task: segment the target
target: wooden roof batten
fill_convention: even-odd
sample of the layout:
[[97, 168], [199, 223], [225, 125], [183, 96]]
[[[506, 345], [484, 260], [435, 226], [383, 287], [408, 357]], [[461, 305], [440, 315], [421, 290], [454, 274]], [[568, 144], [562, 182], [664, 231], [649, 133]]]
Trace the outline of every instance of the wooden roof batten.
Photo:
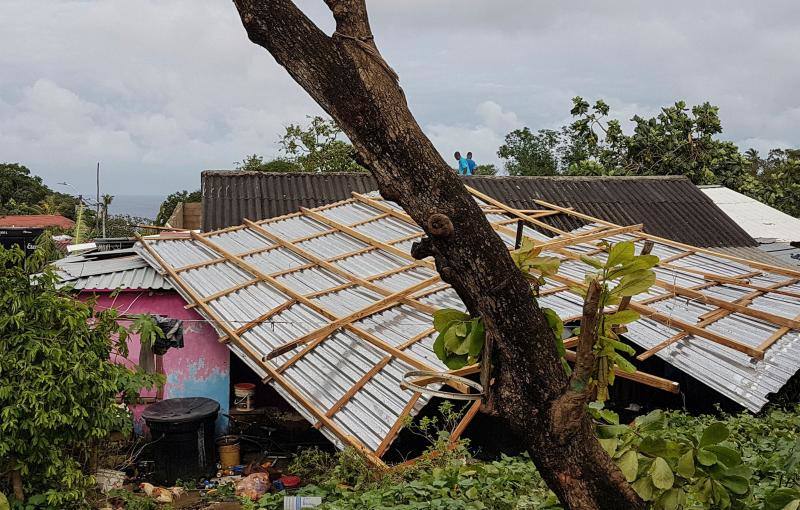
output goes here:
[[[346, 330], [385, 353], [330, 408], [311, 410], [318, 427], [325, 427], [346, 443], [364, 447], [363, 443], [330, 426], [333, 417], [378, 373], [395, 359], [422, 370], [432, 370], [430, 366], [404, 351], [409, 347], [435, 333], [429, 328], [396, 347], [358, 327], [357, 321], [396, 306], [406, 306], [429, 315], [437, 308], [419, 301], [425, 296], [449, 288], [436, 275], [391, 291], [379, 282], [384, 278], [418, 268], [436, 271], [431, 260], [417, 260], [397, 244], [426, 235], [409, 215], [383, 200], [353, 192], [352, 198], [276, 218], [258, 221], [245, 220], [242, 226], [223, 230], [229, 232], [245, 229], [264, 239], [267, 246], [236, 254], [224, 249], [212, 239], [219, 231], [191, 235], [191, 239], [219, 256], [208, 261], [171, 269], [142, 238], [142, 243], [184, 291], [188, 286], [180, 279], [181, 272], [227, 261], [253, 275], [246, 282], [203, 298], [187, 291], [197, 307], [220, 324], [224, 324], [208, 305], [209, 301], [264, 282], [287, 296], [287, 301], [239, 328], [223, 327], [226, 339], [237, 345], [267, 373], [267, 379], [282, 386], [288, 383], [281, 374], [338, 330]], [[515, 236], [512, 223], [523, 222], [556, 237], [548, 241], [533, 240], [536, 245], [565, 260], [579, 260], [581, 254], [571, 248], [581, 244], [598, 246], [592, 253], [603, 251], [601, 241], [616, 236], [632, 237], [635, 242], [654, 241], [682, 251], [664, 259], [662, 268], [705, 278], [704, 283], [689, 288], [658, 280], [655, 286], [667, 291], [657, 296], [627, 303], [627, 307], [652, 320], [679, 331], [680, 339], [688, 337], [715, 342], [763, 360], [765, 350], [789, 331], [800, 328], [800, 316], [789, 318], [747, 307], [753, 298], [773, 294], [797, 298], [795, 292], [781, 288], [800, 281], [800, 272], [791, 270], [770, 271], [771, 267], [652, 236], [643, 232], [642, 225], [622, 226], [542, 201], [536, 202], [542, 209], [520, 211], [468, 187], [469, 193], [486, 203], [481, 209], [486, 213], [507, 215], [509, 219], [491, 222], [496, 231]], [[323, 317], [327, 323], [262, 355], [242, 342], [240, 336], [250, 328], [295, 305], [304, 305]], [[757, 348], [704, 328], [732, 313], [777, 325], [775, 332]], [[361, 287], [381, 297], [375, 301], [346, 315], [336, 315], [313, 299], [351, 287]], [[368, 276], [358, 277], [334, 262], [377, 250], [409, 263]], [[294, 291], [275, 278], [313, 267], [329, 272], [344, 282], [333, 287], [305, 294]], [[732, 276], [718, 275], [672, 263], [693, 255], [711, 255], [758, 270]], [[309, 263], [267, 275], [243, 258], [278, 248], [290, 251]], [[681, 296], [714, 307], [694, 323], [679, 320], [650, 306], [654, 302]], [[298, 245], [304, 241], [339, 233], [361, 243], [365, 247], [324, 259]], [[320, 231], [290, 240], [269, 230], [269, 224], [299, 217], [311, 219]], [[398, 232], [398, 238], [378, 240], [359, 227], [386, 220], [402, 222], [413, 233]], [[373, 215], [348, 224], [333, 219], [326, 211], [355, 203], [374, 209]], [[565, 232], [538, 219], [558, 214], [566, 214], [598, 226], [580, 232]], [[377, 460], [386, 451], [421, 395], [416, 392], [373, 454]], [[705, 294], [701, 291], [718, 285], [739, 285], [753, 292], [730, 301]], [[677, 392], [677, 383], [638, 371], [634, 378], [622, 373], [617, 375], [666, 391]], [[558, 273], [550, 278], [559, 286], [544, 291], [543, 296], [572, 291], [570, 287], [583, 286], [583, 282]], [[748, 283], [747, 279], [767, 273], [779, 274], [789, 279], [765, 287]], [[276, 368], [269, 360], [299, 348], [297, 352]], [[474, 405], [464, 420], [466, 425], [478, 408]], [[305, 408], [307, 401], [297, 399]]]

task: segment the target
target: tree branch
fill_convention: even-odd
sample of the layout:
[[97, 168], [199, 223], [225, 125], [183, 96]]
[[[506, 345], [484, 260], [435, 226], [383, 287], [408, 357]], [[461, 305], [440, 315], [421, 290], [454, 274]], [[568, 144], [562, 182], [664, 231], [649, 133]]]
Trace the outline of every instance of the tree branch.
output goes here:
[[595, 363], [594, 346], [597, 340], [597, 329], [601, 313], [599, 309], [599, 302], [601, 290], [598, 280], [592, 280], [588, 287], [586, 298], [583, 306], [579, 337], [576, 350], [576, 360], [570, 380], [569, 390], [586, 393], [588, 399], [588, 383], [593, 372]]
[[336, 31], [341, 34], [363, 40], [372, 39], [372, 34], [369, 22], [365, 0], [324, 0], [330, 9], [336, 22]]

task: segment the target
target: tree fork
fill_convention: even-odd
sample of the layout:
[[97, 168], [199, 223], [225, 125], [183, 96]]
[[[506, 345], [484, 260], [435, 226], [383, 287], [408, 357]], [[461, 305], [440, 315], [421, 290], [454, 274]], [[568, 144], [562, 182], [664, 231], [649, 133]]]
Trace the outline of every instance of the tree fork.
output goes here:
[[433, 256], [442, 278], [452, 285], [471, 314], [482, 316], [487, 330], [487, 356], [492, 367], [490, 401], [498, 415], [526, 447], [546, 482], [568, 509], [641, 509], [643, 504], [594, 437], [592, 423], [584, 410], [570, 440], [562, 445], [553, 433], [553, 406], [570, 386], [555, 349], [553, 335], [526, 282], [477, 204], [422, 131], [408, 107], [394, 71], [381, 56], [373, 39], [364, 0], [325, 0], [336, 22], [336, 32], [328, 37], [290, 0], [234, 0], [250, 40], [266, 49], [334, 120], [351, 140], [364, 166], [372, 172], [383, 196], [396, 201], [428, 235], [414, 248], [414, 257]]

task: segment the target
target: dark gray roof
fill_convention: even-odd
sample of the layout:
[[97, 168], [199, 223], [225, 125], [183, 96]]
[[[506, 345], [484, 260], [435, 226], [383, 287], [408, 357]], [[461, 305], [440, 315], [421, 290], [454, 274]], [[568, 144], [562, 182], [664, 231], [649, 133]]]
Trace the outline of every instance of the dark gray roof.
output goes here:
[[[464, 178], [467, 184], [513, 207], [520, 209], [537, 209], [534, 199], [540, 199], [609, 221], [623, 225], [643, 223], [648, 233], [701, 247], [756, 246], [756, 242], [686, 178], [672, 176], [652, 177], [540, 177], [475, 176]], [[258, 220], [295, 212], [301, 207], [314, 207], [349, 198], [352, 191], [365, 192], [377, 189], [374, 179], [367, 173], [270, 173], [227, 171], [206, 171], [202, 173], [203, 230], [208, 231], [240, 224], [244, 218]], [[581, 222], [561, 215], [549, 218], [552, 224], [566, 231], [581, 226]]]

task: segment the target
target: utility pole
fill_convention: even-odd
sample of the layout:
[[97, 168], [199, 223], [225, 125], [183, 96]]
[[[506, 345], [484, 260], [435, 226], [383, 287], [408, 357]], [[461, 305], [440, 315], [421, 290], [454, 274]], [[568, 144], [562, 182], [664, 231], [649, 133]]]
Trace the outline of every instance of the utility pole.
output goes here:
[[100, 164], [98, 161], [96, 169], [96, 209], [95, 228], [95, 232], [99, 232], [100, 226]]

